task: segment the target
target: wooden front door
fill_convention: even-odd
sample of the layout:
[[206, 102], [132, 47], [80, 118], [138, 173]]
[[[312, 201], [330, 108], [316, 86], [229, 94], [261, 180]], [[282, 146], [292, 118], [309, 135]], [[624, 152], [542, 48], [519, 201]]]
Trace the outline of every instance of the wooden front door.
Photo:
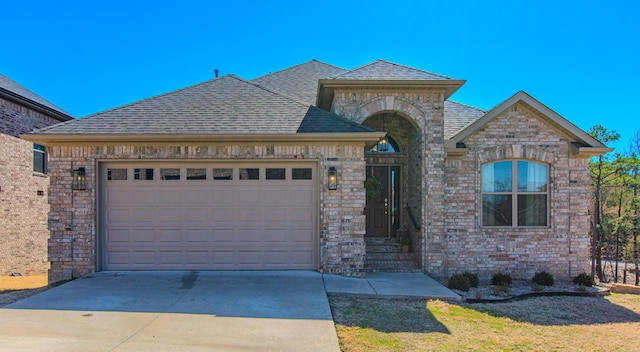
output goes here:
[[399, 209], [400, 201], [399, 197], [400, 193], [400, 177], [399, 166], [367, 166], [367, 179], [374, 177], [379, 181], [382, 186], [382, 190], [378, 196], [374, 197], [367, 196], [365, 209], [366, 221], [366, 236], [371, 237], [395, 237], [395, 231], [399, 226]]

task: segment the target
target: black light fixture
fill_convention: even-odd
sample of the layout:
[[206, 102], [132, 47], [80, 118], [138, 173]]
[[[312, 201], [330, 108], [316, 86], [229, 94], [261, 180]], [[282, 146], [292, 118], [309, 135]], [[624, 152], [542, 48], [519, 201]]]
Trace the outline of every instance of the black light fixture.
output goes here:
[[73, 182], [72, 186], [73, 190], [85, 190], [86, 188], [86, 172], [84, 167], [81, 167], [77, 169], [74, 169], [72, 173], [73, 177]]
[[387, 135], [386, 135], [379, 141], [378, 146], [379, 146], [378, 149], [380, 152], [387, 152], [389, 149], [389, 143]]
[[338, 182], [337, 177], [337, 171], [335, 167], [330, 167], [328, 171], [328, 189], [331, 190], [336, 190]]

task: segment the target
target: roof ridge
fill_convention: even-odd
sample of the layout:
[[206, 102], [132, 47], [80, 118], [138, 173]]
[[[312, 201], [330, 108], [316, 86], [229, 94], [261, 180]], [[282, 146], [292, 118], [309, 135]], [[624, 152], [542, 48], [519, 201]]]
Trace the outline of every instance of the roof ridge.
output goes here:
[[256, 77], [251, 79], [251, 81], [270, 76], [274, 75], [278, 73], [292, 69], [312, 62], [317, 62], [325, 65], [334, 67], [342, 70], [349, 71], [345, 69], [338, 66], [337, 66], [320, 61], [316, 59], [312, 59], [308, 61], [307, 61], [291, 66], [275, 71]]
[[227, 75], [240, 81], [245, 83], [250, 84], [256, 87], [264, 90], [279, 96], [286, 98], [295, 102], [301, 104], [306, 107], [307, 106], [313, 106], [299, 99], [285, 94], [281, 92], [271, 88], [267, 87], [255, 82], [252, 81], [254, 80], [247, 80], [237, 76], [231, 74]]
[[377, 59], [373, 61], [354, 68], [341, 73], [335, 76], [331, 77], [328, 78], [333, 79], [335, 79], [343, 75], [345, 75], [349, 73], [363, 68], [368, 66], [372, 65], [377, 62], [382, 61], [381, 59]]

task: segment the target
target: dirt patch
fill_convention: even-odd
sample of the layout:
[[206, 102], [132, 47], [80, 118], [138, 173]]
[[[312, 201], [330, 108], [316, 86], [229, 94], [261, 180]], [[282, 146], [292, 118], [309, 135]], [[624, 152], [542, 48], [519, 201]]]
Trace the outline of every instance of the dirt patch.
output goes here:
[[0, 307], [7, 305], [28, 297], [45, 291], [49, 288], [47, 275], [38, 275], [34, 276], [0, 276]]

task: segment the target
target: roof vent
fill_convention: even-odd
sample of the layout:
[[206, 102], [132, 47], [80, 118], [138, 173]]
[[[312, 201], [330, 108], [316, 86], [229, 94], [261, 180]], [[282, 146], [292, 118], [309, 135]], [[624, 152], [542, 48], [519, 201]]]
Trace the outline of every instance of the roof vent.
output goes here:
[[219, 74], [219, 71], [216, 67], [214, 70], [215, 78], [218, 78]]

